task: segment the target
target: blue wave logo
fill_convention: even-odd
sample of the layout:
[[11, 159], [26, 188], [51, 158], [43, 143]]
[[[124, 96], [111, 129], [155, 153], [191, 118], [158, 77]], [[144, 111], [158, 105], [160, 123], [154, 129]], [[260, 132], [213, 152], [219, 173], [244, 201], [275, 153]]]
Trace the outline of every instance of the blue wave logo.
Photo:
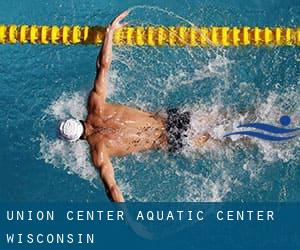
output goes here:
[[[244, 135], [257, 138], [260, 139], [270, 141], [284, 141], [292, 139], [296, 137], [297, 133], [296, 132], [300, 131], [300, 128], [283, 128], [290, 125], [291, 123], [291, 118], [288, 116], [282, 116], [279, 121], [280, 123], [283, 127], [277, 127], [269, 124], [263, 123], [250, 123], [241, 125], [236, 128], [250, 128], [258, 130], [261, 130], [262, 132], [258, 131], [244, 131], [232, 132], [224, 135], [224, 137], [228, 137], [234, 135]], [[263, 132], [267, 132], [268, 133], [261, 133]]]

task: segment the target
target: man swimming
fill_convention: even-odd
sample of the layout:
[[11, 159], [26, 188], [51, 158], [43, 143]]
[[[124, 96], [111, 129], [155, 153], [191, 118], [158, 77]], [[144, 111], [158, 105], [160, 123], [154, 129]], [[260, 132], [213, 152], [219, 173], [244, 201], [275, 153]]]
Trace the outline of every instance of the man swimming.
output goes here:
[[[59, 134], [60, 138], [73, 142], [82, 139], [87, 140], [90, 146], [92, 160], [94, 165], [99, 172], [109, 198], [113, 201], [118, 202], [123, 202], [124, 198], [115, 180], [113, 167], [109, 158], [122, 156], [137, 152], [155, 149], [169, 150], [171, 152], [179, 151], [183, 146], [183, 140], [190, 123], [190, 112], [181, 112], [177, 109], [169, 109], [167, 112], [167, 119], [156, 114], [143, 111], [123, 105], [108, 103], [106, 102], [107, 90], [107, 78], [112, 59], [112, 45], [114, 32], [118, 29], [125, 27], [128, 23], [119, 23], [128, 15], [129, 11], [125, 11], [113, 20], [107, 28], [102, 48], [97, 58], [96, 65], [96, 77], [94, 82], [94, 86], [89, 95], [88, 102], [88, 114], [85, 121], [81, 121], [72, 118], [61, 122], [59, 125]], [[209, 134], [202, 134], [195, 137], [194, 141], [195, 145], [200, 146], [204, 144], [209, 138]]]

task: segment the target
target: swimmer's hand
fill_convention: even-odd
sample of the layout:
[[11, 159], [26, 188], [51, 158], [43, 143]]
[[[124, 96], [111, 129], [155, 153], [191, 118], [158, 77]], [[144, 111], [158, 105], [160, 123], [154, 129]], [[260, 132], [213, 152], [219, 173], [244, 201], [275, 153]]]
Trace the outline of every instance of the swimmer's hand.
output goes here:
[[128, 16], [129, 12], [127, 9], [126, 11], [125, 11], [115, 18], [107, 28], [107, 32], [115, 32], [115, 31], [124, 27], [129, 24], [127, 23], [129, 22], [121, 23], [120, 23], [124, 18]]

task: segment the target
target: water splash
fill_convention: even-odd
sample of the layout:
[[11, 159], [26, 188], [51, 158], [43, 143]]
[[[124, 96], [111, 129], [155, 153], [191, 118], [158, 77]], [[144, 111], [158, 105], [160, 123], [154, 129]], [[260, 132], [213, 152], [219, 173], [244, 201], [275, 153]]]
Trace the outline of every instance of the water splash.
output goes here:
[[82, 178], [91, 182], [91, 184], [94, 184], [94, 180], [98, 177], [98, 175], [91, 163], [89, 155], [89, 149], [87, 144], [83, 142], [79, 142], [67, 145], [67, 143], [61, 140], [49, 140], [45, 135], [41, 135], [40, 142], [40, 150], [41, 158], [47, 163], [52, 165], [56, 167], [60, 167], [67, 171], [68, 174], [75, 174]]
[[[243, 114], [231, 111], [229, 116], [223, 112], [223, 105], [219, 103], [211, 105], [200, 103], [192, 107], [184, 107], [192, 112], [192, 127], [183, 153], [185, 157], [179, 160], [171, 157], [164, 153], [140, 153], [127, 157], [113, 160], [117, 178], [127, 200], [150, 201], [165, 200], [188, 201], [220, 201], [226, 199], [227, 195], [233, 192], [233, 185], [241, 185], [238, 175], [232, 173], [237, 170], [236, 162], [237, 152], [241, 148], [246, 154], [246, 158], [239, 162], [240, 166], [238, 170], [242, 176], [247, 172], [253, 180], [257, 180], [267, 162], [286, 161], [300, 161], [297, 151], [300, 146], [300, 139], [290, 144], [273, 144], [253, 139], [250, 144], [256, 145], [260, 153], [255, 153], [252, 148], [236, 139], [236, 144], [228, 144], [224, 145], [223, 138], [224, 133], [235, 125], [250, 118], [249, 113]], [[57, 139], [52, 140], [42, 135], [40, 141], [41, 157], [45, 162], [64, 169], [70, 173], [76, 174], [82, 178], [93, 183], [98, 178], [89, 158], [89, 149], [85, 142], [70, 144]], [[65, 94], [60, 98], [52, 103], [46, 112], [56, 118], [63, 118], [70, 114], [78, 114], [86, 107], [78, 92], [71, 95]], [[272, 106], [272, 113], [276, 114], [280, 110], [280, 106], [275, 106], [276, 100], [281, 96], [270, 94], [266, 103], [258, 104], [255, 115], [256, 119], [269, 117], [260, 116], [267, 104]], [[216, 141], [209, 141], [205, 146], [199, 149], [191, 142], [195, 135], [208, 131]], [[164, 179], [169, 181], [158, 185], [156, 192], [154, 187], [148, 190], [147, 181], [151, 187], [152, 180], [156, 182]], [[164, 192], [173, 191], [175, 182], [178, 190], [167, 199], [159, 189], [163, 187]], [[260, 162], [250, 160], [256, 155], [262, 154], [262, 158]], [[199, 170], [199, 165], [205, 168], [212, 167], [207, 173]], [[300, 111], [298, 107], [294, 112], [293, 116], [297, 115]], [[296, 101], [300, 101], [300, 95], [295, 95]], [[274, 114], [271, 119], [277, 119]], [[160, 162], [164, 162], [163, 167]], [[147, 175], [147, 180], [143, 177]]]
[[[264, 176], [266, 167], [287, 162], [294, 168], [300, 161], [299, 149], [300, 145], [299, 137], [292, 143], [274, 144], [254, 139], [247, 142], [240, 141], [241, 136], [234, 136], [230, 143], [225, 142], [223, 136], [241, 123], [264, 121], [272, 123], [277, 122], [279, 117], [285, 113], [289, 114], [298, 127], [300, 122], [300, 94], [297, 88], [299, 82], [281, 82], [277, 84], [273, 73], [284, 63], [284, 57], [290, 58], [290, 52], [279, 51], [280, 57], [276, 57], [276, 62], [272, 63], [273, 58], [268, 55], [261, 55], [252, 49], [247, 52], [243, 50], [206, 49], [172, 48], [123, 47], [114, 49], [114, 56], [109, 82], [109, 101], [117, 102], [155, 112], [162, 111], [168, 107], [181, 107], [192, 112], [192, 123], [183, 153], [180, 155], [170, 156], [162, 152], [150, 152], [134, 154], [127, 157], [112, 159], [117, 180], [127, 200], [136, 201], [215, 201], [238, 200], [264, 200], [263, 191], [270, 189], [270, 180]], [[40, 137], [40, 158], [52, 165], [65, 170], [93, 183], [99, 179], [90, 161], [88, 146], [84, 141], [71, 146], [47, 134]], [[53, 127], [58, 120], [71, 116], [83, 119], [86, 114], [86, 100], [88, 89], [85, 93], [73, 92], [66, 93], [52, 102], [45, 111], [44, 127]], [[196, 148], [191, 140], [197, 135], [208, 131], [212, 139], [203, 148]], [[252, 76], [258, 77], [261, 73], [267, 79], [261, 87]], [[185, 21], [178, 16], [168, 13], [175, 19]], [[140, 7], [132, 8], [133, 12]], [[157, 12], [166, 14], [164, 10]], [[256, 65], [256, 60], [261, 63]]]

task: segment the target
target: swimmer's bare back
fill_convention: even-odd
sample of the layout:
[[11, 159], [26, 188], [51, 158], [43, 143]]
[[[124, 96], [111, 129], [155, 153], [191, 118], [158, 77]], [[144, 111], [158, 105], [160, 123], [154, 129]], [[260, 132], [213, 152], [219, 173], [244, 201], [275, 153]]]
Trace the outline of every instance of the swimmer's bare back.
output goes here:
[[[95, 146], [100, 143], [105, 145], [107, 151], [110, 156], [122, 156], [151, 149], [157, 149], [166, 146], [167, 141], [166, 139], [164, 122], [162, 118], [154, 116], [153, 114], [122, 105], [105, 103], [101, 103], [99, 104], [93, 105], [93, 108], [89, 110], [88, 116], [85, 122], [85, 126], [88, 131], [86, 138], [91, 146]], [[89, 104], [92, 102], [98, 102], [97, 97], [98, 96], [90, 97], [89, 100]]]
[[112, 59], [112, 51], [113, 35], [116, 30], [125, 27], [127, 23], [120, 23], [128, 14], [127, 10], [113, 20], [111, 24], [107, 28], [103, 45], [96, 62], [96, 76], [93, 89], [90, 93], [88, 101], [88, 115], [84, 123], [85, 131], [83, 137], [89, 142], [93, 162], [95, 167], [99, 170], [100, 176], [105, 186], [108, 195], [111, 200], [117, 202], [123, 202], [124, 198], [118, 186], [114, 177], [114, 171], [111, 163], [110, 158], [114, 156], [122, 156], [136, 152], [165, 147], [167, 146], [167, 139], [164, 119], [144, 111], [117, 104], [111, 104], [106, 102], [107, 90], [107, 77]]

